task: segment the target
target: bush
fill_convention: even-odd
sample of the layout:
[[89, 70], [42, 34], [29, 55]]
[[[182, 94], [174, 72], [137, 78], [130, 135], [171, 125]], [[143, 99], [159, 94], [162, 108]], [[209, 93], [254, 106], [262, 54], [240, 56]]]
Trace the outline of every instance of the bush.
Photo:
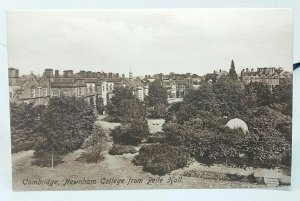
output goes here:
[[85, 152], [81, 153], [80, 157], [75, 160], [82, 163], [96, 163], [100, 161], [103, 161], [105, 159], [103, 155], [97, 155], [90, 152]]
[[153, 134], [152, 134], [147, 138], [147, 142], [150, 143], [165, 143], [167, 142], [165, 133], [163, 132], [158, 132]]
[[149, 134], [149, 128], [146, 120], [136, 119], [131, 122], [133, 123], [124, 123], [120, 126], [117, 126], [115, 129], [111, 130], [111, 134], [113, 138], [114, 143], [120, 144], [131, 145], [139, 145], [143, 139], [145, 139]]
[[[43, 167], [52, 167], [64, 162], [63, 161], [62, 158], [63, 160], [62, 154], [58, 153], [50, 153], [39, 151], [35, 151], [33, 156], [35, 159], [32, 163], [32, 165], [35, 165]], [[40, 148], [39, 148], [39, 150], [44, 150]], [[37, 146], [40, 147], [40, 145]]]
[[148, 117], [153, 118], [165, 118], [166, 114], [167, 105], [165, 104], [157, 103], [159, 104], [157, 104], [153, 106], [148, 108], [147, 112]]
[[143, 145], [140, 150], [138, 155], [134, 158], [133, 163], [136, 165], [143, 166], [143, 170], [147, 172], [149, 172], [153, 174], [162, 175], [166, 174], [176, 169], [182, 168], [188, 165], [189, 161], [189, 156], [186, 151], [184, 151], [182, 147], [176, 147], [166, 144], [157, 144], [153, 145]]
[[129, 145], [118, 145], [114, 144], [111, 148], [108, 153], [112, 155], [121, 155], [129, 153], [133, 154], [138, 152], [137, 151], [133, 146]]

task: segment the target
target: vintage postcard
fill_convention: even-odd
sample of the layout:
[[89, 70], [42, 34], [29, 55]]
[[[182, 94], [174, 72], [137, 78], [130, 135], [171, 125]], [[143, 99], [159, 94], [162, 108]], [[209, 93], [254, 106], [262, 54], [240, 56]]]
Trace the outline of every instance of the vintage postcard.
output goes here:
[[83, 190], [116, 189], [257, 188], [285, 188], [291, 186], [292, 106], [292, 65], [293, 17], [291, 9], [107, 9], [103, 10], [75, 10], [13, 11], [7, 12], [7, 27], [9, 67], [8, 71], [11, 127], [12, 175], [13, 189], [17, 191], [36, 190]]

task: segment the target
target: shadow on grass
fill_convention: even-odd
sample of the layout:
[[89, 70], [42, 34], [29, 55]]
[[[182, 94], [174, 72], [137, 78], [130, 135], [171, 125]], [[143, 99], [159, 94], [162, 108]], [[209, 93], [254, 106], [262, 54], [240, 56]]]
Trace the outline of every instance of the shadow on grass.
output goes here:
[[97, 163], [102, 161], [106, 158], [102, 155], [99, 155], [86, 152], [83, 152], [75, 161], [82, 163]]
[[[44, 157], [42, 158], [30, 157], [34, 159], [31, 163], [31, 165], [33, 165], [41, 167], [52, 167], [52, 162], [51, 158]], [[65, 162], [60, 158], [55, 158], [53, 161], [53, 166], [58, 166], [56, 165], [61, 164]]]

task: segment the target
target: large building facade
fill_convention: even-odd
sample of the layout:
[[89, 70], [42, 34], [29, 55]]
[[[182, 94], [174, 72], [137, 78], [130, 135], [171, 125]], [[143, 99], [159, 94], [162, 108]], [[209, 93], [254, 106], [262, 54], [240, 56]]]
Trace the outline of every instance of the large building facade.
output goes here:
[[280, 84], [280, 79], [284, 78], [283, 72], [284, 74], [284, 72], [282, 68], [269, 67], [266, 67], [262, 68], [257, 68], [257, 70], [255, 72], [254, 69], [249, 70], [249, 68], [243, 69], [241, 72], [240, 79], [244, 84], [248, 84], [257, 82], [265, 84], [271, 86], [275, 86]]
[[119, 74], [98, 72], [84, 71], [74, 74], [72, 70], [64, 70], [62, 75], [58, 70], [53, 71], [53, 69], [45, 69], [43, 76], [37, 76], [33, 74], [19, 76], [19, 70], [14, 68], [9, 68], [9, 94], [11, 102], [23, 102], [28, 103], [32, 102], [37, 105], [46, 105], [50, 98], [51, 97], [69, 96], [82, 97], [90, 104], [94, 105], [96, 108], [97, 98], [102, 98], [104, 105], [107, 105], [113, 94], [115, 87], [130, 87], [137, 98], [141, 101], [143, 101], [145, 96], [148, 95], [148, 86], [143, 84], [140, 80], [132, 77], [132, 71], [129, 78], [125, 78], [125, 75], [119, 76]]

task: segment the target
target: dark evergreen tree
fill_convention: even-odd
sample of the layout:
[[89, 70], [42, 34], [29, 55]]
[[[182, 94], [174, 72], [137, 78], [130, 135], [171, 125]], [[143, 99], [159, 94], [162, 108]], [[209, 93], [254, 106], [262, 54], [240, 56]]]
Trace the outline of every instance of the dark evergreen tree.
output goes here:
[[238, 76], [235, 70], [235, 65], [233, 59], [231, 62], [231, 67], [229, 71], [229, 78], [232, 80], [237, 81], [238, 80]]

